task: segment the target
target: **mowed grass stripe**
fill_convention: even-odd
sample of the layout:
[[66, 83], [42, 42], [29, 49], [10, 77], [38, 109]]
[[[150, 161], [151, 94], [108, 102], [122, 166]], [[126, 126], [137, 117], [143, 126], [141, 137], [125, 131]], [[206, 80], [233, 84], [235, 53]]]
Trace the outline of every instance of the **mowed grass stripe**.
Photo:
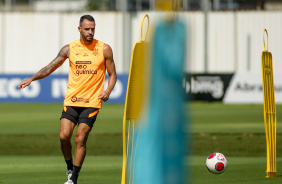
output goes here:
[[[264, 133], [263, 106], [262, 104], [250, 105], [236, 105], [217, 103], [189, 103], [186, 107], [187, 116], [190, 121], [187, 125], [187, 131], [194, 133]], [[59, 133], [60, 125], [60, 119], [63, 104], [57, 103], [55, 104], [0, 104], [0, 114], [1, 118], [0, 123], [1, 128], [0, 130], [0, 134], [55, 134]], [[94, 125], [93, 132], [98, 133], [122, 133], [122, 124], [123, 120], [124, 104], [109, 104], [105, 103], [99, 113], [97, 120]], [[280, 119], [282, 112], [282, 105], [277, 105], [277, 132], [282, 134], [282, 115]]]
[[[211, 174], [206, 168], [205, 163], [206, 157], [201, 157], [198, 156], [194, 157], [189, 157], [185, 165], [187, 166], [186, 175], [191, 184], [216, 184], [220, 183], [237, 184], [276, 184], [281, 183], [281, 174], [278, 172], [282, 170], [282, 159], [281, 157], [277, 159], [277, 164], [278, 170], [277, 177], [271, 178], [265, 178], [266, 159], [262, 157], [227, 157], [228, 161], [228, 168], [224, 173], [219, 175]], [[0, 170], [0, 184], [13, 184], [17, 183], [28, 184], [60, 184], [65, 182], [66, 178], [65, 174], [66, 170], [65, 164], [63, 158], [59, 156], [1, 156], [0, 161], [1, 165]], [[85, 160], [84, 165], [81, 171], [79, 179], [79, 184], [91, 184], [95, 183], [100, 184], [116, 184], [121, 182], [121, 176], [122, 156], [88, 156]]]
[[[191, 134], [192, 139], [188, 141], [193, 147], [186, 146], [193, 155], [206, 155], [214, 151], [220, 151], [228, 154], [232, 156], [265, 156], [265, 143], [263, 113], [263, 104], [253, 105], [236, 105], [216, 103], [191, 103], [187, 105], [187, 115], [191, 121], [187, 125], [187, 129]], [[0, 113], [1, 117], [0, 126], [0, 155], [61, 155], [59, 136], [60, 123], [59, 119], [62, 109], [62, 104], [0, 104]], [[122, 123], [124, 104], [109, 104], [105, 103], [97, 118], [91, 133], [87, 146], [87, 154], [92, 155], [122, 155]], [[282, 113], [282, 105], [277, 105], [278, 128], [277, 129], [277, 143], [281, 142], [282, 125], [278, 115]], [[278, 143], [277, 148], [278, 157], [282, 151]]]
[[[41, 134], [43, 135], [35, 134], [29, 134], [31, 135], [23, 134], [19, 134], [13, 135], [9, 134], [0, 135], [0, 155], [62, 155], [60, 145], [59, 134]], [[88, 139], [87, 146], [87, 155], [122, 155], [122, 134], [91, 134]], [[73, 149], [75, 148], [75, 135], [72, 139]]]
[[[61, 103], [49, 104], [29, 104], [26, 103], [22, 104], [0, 104], [0, 118], [1, 116], [0, 125], [0, 134], [55, 134], [59, 133], [60, 129], [60, 118], [63, 107]], [[93, 128], [93, 132], [100, 133], [122, 133], [122, 124], [124, 105], [122, 104], [105, 104], [99, 113], [96, 121]]]
[[[256, 134], [248, 133], [194, 133], [190, 135], [191, 139], [186, 141], [187, 152], [194, 156], [204, 156], [216, 151], [221, 152], [230, 156], [235, 156], [250, 157], [254, 156], [259, 157], [266, 157], [266, 144], [265, 135], [261, 133]], [[17, 134], [15, 135], [5, 134], [0, 136], [0, 155], [61, 155], [60, 142], [58, 134], [32, 134], [28, 135], [24, 134]], [[122, 155], [122, 134], [96, 134], [94, 133], [89, 136], [87, 144], [87, 155]], [[277, 157], [282, 156], [282, 147], [277, 144]], [[277, 143], [282, 142], [282, 134], [277, 134]], [[72, 140], [74, 150], [74, 136]]]
[[[5, 184], [14, 184], [18, 183], [25, 184], [51, 184], [61, 184], [66, 182], [67, 178], [65, 174], [67, 170], [63, 157], [59, 156], [1, 156], [0, 159], [1, 166], [0, 171], [0, 183]], [[83, 167], [80, 174], [79, 183], [82, 184], [94, 184], [92, 183], [107, 184], [120, 183], [121, 173], [122, 157], [112, 156], [88, 156], [85, 160]]]

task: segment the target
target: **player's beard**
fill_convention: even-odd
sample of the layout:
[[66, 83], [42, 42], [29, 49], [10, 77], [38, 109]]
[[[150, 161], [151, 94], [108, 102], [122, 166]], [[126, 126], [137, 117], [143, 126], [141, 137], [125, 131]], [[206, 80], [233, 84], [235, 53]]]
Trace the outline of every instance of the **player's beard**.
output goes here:
[[93, 41], [93, 35], [86, 35], [85, 38], [85, 40], [90, 42]]

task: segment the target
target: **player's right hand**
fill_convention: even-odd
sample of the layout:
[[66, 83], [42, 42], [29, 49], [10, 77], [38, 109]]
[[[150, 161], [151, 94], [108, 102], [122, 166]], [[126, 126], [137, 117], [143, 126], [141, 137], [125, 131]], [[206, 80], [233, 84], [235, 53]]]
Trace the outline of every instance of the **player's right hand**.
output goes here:
[[32, 81], [30, 78], [28, 79], [27, 79], [21, 82], [18, 86], [19, 89], [25, 88], [25, 87], [29, 86]]

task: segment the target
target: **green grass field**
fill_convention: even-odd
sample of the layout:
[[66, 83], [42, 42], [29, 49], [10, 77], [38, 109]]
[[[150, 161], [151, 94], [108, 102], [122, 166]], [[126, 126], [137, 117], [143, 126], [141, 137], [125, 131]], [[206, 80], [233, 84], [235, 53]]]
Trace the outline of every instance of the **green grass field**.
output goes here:
[[[218, 103], [192, 103], [187, 106], [187, 114], [190, 120], [187, 124], [187, 132], [191, 139], [187, 143], [187, 151], [190, 155], [187, 159], [187, 175], [190, 179], [192, 184], [216, 184], [220, 183], [235, 184], [241, 183], [245, 184], [252, 183], [256, 184], [281, 183], [282, 177], [282, 150], [280, 142], [282, 141], [281, 119], [282, 105], [277, 105], [277, 168], [277, 177], [273, 178], [265, 178], [266, 162], [266, 151], [263, 117], [263, 105], [229, 105]], [[59, 136], [59, 120], [62, 109], [62, 104], [0, 104], [0, 113], [1, 117], [0, 126], [0, 184], [15, 184], [19, 183], [30, 184], [63, 184], [66, 180], [66, 167], [60, 151]], [[122, 156], [122, 122], [124, 106], [121, 104], [113, 104], [109, 105], [105, 104], [99, 115], [92, 131], [89, 137], [87, 147], [87, 155], [79, 179], [79, 184], [115, 184], [120, 183], [121, 178]], [[227, 170], [223, 174], [217, 175], [209, 173], [205, 166], [205, 160], [208, 155], [215, 151], [224, 153], [227, 158], [229, 163]]]

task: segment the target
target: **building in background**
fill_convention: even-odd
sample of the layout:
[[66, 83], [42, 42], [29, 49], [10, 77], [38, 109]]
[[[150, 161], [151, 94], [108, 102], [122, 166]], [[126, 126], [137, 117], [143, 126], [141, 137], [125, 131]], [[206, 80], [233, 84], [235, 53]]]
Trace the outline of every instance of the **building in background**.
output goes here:
[[[126, 1], [126, 10], [131, 11], [154, 10], [154, 4], [155, 0], [0, 0], [0, 7], [1, 11], [5, 10], [8, 11], [80, 11], [89, 10], [112, 11], [119, 11]], [[217, 11], [228, 10], [282, 10], [282, 0], [180, 0], [179, 4], [182, 10], [195, 11], [201, 10], [206, 1], [208, 1], [210, 11], [211, 10]]]

